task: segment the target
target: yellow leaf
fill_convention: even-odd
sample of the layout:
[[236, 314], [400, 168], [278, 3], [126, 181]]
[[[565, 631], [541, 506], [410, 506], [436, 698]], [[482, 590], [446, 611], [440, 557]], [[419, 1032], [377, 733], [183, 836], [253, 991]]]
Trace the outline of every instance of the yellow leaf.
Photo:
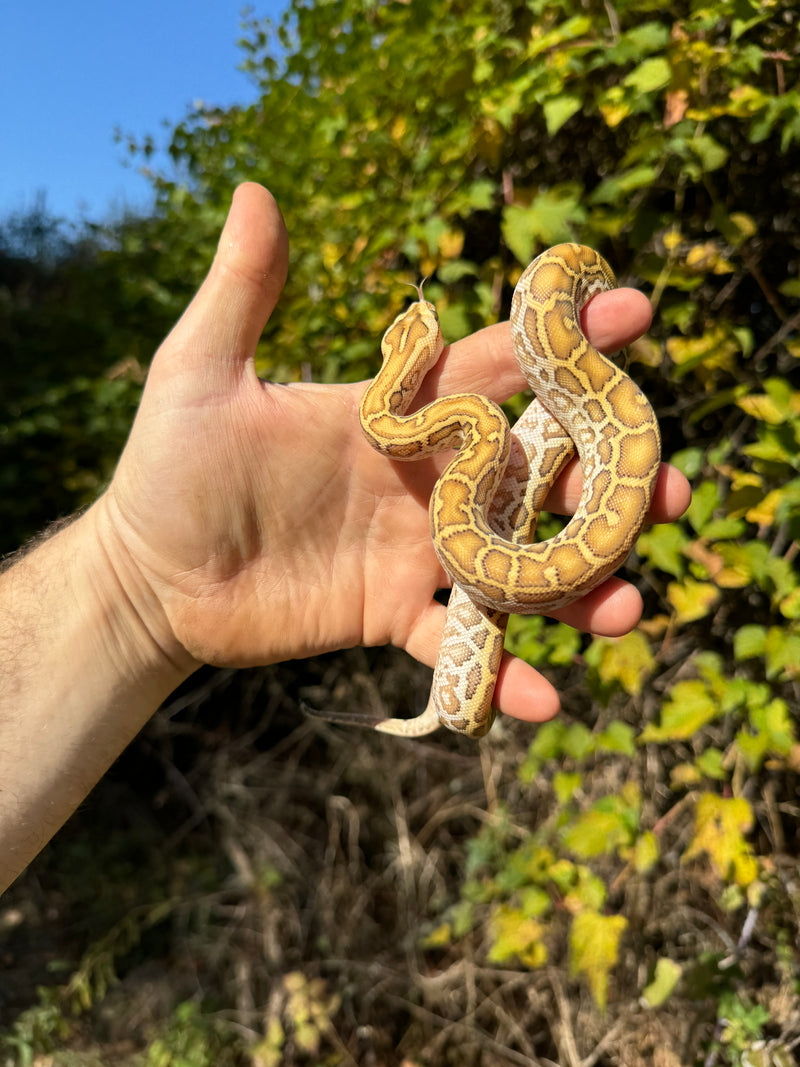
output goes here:
[[785, 618], [791, 619], [800, 618], [800, 587], [798, 587], [781, 600], [779, 605], [781, 613]]
[[660, 849], [658, 840], [653, 832], [647, 831], [638, 838], [635, 845], [633, 858], [635, 869], [640, 873], [645, 873], [653, 867], [660, 857]]
[[688, 860], [703, 853], [707, 854], [715, 871], [723, 880], [732, 880], [739, 886], [746, 887], [757, 878], [757, 864], [744, 834], [752, 828], [753, 822], [752, 810], [747, 800], [741, 797], [725, 798], [712, 793], [704, 793], [698, 800], [695, 813], [694, 836], [682, 859]]
[[780, 425], [785, 419], [785, 414], [772, 397], [766, 394], [754, 394], [740, 397], [735, 403], [747, 414], [772, 425]]
[[733, 359], [738, 353], [740, 347], [737, 341], [728, 334], [723, 327], [714, 327], [698, 337], [689, 337], [673, 336], [666, 341], [667, 352], [677, 366], [701, 364], [709, 368], [729, 368], [733, 366]]
[[706, 272], [710, 271], [716, 274], [732, 272], [733, 268], [731, 264], [721, 256], [714, 242], [709, 241], [704, 243], [693, 245], [687, 253], [685, 260], [686, 266], [693, 270], [700, 272]]
[[391, 127], [390, 135], [393, 141], [398, 142], [404, 137], [407, 129], [407, 119], [403, 116], [397, 116], [394, 120]]
[[526, 917], [521, 910], [501, 905], [493, 914], [491, 924], [493, 942], [487, 958], [492, 962], [504, 962], [513, 957], [517, 957], [524, 965], [533, 968], [543, 965], [547, 958], [547, 951], [542, 941], [543, 927], [533, 919]]
[[663, 361], [663, 349], [661, 343], [645, 335], [632, 342], [628, 347], [628, 353], [631, 362], [637, 362], [649, 367], [659, 367]]
[[783, 489], [775, 489], [770, 492], [756, 505], [747, 510], [745, 514], [746, 521], [762, 526], [774, 525], [777, 510], [783, 498]]
[[322, 261], [326, 269], [330, 270], [341, 258], [341, 252], [338, 245], [331, 242], [323, 242], [321, 246]]
[[452, 937], [452, 930], [450, 924], [446, 922], [441, 924], [424, 938], [422, 943], [424, 948], [434, 948], [443, 947], [450, 944]]
[[253, 1047], [250, 1051], [254, 1067], [279, 1067], [283, 1059], [283, 1049], [285, 1041], [285, 1033], [279, 1018], [272, 1017], [269, 1021], [265, 1037]]
[[598, 654], [595, 660], [596, 669], [602, 682], [606, 684], [618, 682], [628, 694], [637, 695], [641, 692], [645, 679], [652, 673], [655, 663], [648, 640], [637, 629], [620, 638], [596, 639]]
[[700, 782], [703, 777], [697, 767], [693, 764], [684, 762], [677, 765], [673, 768], [670, 774], [670, 787], [675, 790], [686, 788], [693, 786]]
[[576, 771], [571, 773], [562, 771], [555, 774], [553, 780], [553, 790], [560, 805], [565, 805], [572, 799], [581, 785], [582, 781], [582, 775]]
[[698, 620], [707, 616], [719, 597], [719, 590], [714, 584], [701, 582], [687, 576], [682, 582], [670, 582], [667, 587], [667, 599], [674, 609], [676, 622], [681, 625]]
[[607, 895], [607, 889], [605, 883], [601, 879], [594, 875], [588, 867], [581, 865], [576, 868], [577, 880], [571, 890], [563, 897], [562, 904], [565, 910], [573, 916], [585, 911], [597, 912], [604, 905]]
[[464, 236], [463, 232], [452, 230], [447, 230], [440, 234], [438, 240], [438, 247], [440, 252], [445, 259], [456, 259], [462, 252], [464, 241]]
[[[499, 159], [502, 146], [504, 142], [504, 132], [500, 123], [493, 116], [485, 115], [480, 120], [472, 135], [472, 141], [474, 150], [477, 155], [494, 166]], [[489, 110], [489, 101], [483, 101], [484, 110]]]
[[626, 94], [622, 86], [613, 86], [600, 98], [599, 108], [609, 128], [614, 128], [622, 122], [631, 112], [631, 105], [625, 98]]
[[595, 1001], [599, 1008], [605, 1008], [609, 973], [618, 960], [618, 952], [620, 939], [627, 925], [627, 920], [622, 916], [605, 916], [593, 911], [584, 911], [574, 917], [569, 937], [570, 953], [570, 969], [573, 976], [585, 975]]
[[738, 230], [742, 238], [748, 238], [753, 236], [757, 231], [757, 224], [752, 217], [744, 213], [734, 212], [729, 217], [730, 222], [734, 224]]
[[715, 584], [721, 588], [742, 588], [750, 584], [754, 577], [752, 556], [747, 545], [743, 545], [732, 542], [725, 542], [713, 546], [725, 565], [714, 576]]

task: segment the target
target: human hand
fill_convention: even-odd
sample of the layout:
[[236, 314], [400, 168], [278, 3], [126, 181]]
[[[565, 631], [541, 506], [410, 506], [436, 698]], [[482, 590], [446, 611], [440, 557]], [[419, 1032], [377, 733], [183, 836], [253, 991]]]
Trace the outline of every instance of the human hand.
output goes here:
[[[238, 190], [210, 273], [189, 308], [154, 358], [136, 422], [110, 487], [98, 505], [98, 525], [106, 551], [153, 639], [175, 663], [244, 666], [301, 657], [356, 644], [395, 644], [431, 666], [435, 659], [446, 609], [432, 599], [436, 589], [448, 584], [430, 543], [427, 503], [439, 467], [432, 461], [398, 465], [373, 452], [361, 434], [357, 409], [364, 385], [276, 385], [259, 381], [253, 364], [256, 344], [286, 276], [288, 247], [284, 225], [272, 196], [259, 186], [246, 184]], [[500, 323], [450, 346], [422, 387], [421, 402], [445, 393], [472, 390], [502, 402], [525, 386], [513, 356], [508, 325]], [[651, 320], [647, 298], [631, 289], [598, 295], [585, 310], [582, 325], [596, 346], [611, 352], [638, 336]], [[641, 601], [634, 587], [616, 578], [556, 615], [577, 628], [611, 636], [627, 632], [641, 616]], [[530, 666], [506, 656], [498, 681], [495, 700], [501, 711], [530, 720], [546, 720], [558, 710], [558, 694]], [[688, 505], [688, 485], [677, 471], [663, 467], [649, 521], [670, 521]], [[547, 507], [568, 513], [577, 504], [581, 474], [573, 465], [557, 486]]]

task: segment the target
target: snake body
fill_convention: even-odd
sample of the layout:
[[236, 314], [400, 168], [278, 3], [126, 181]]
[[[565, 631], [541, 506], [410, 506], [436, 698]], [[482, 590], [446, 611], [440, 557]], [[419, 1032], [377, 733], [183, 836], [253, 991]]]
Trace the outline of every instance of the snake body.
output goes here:
[[[369, 443], [387, 458], [415, 461], [455, 447], [458, 451], [436, 483], [430, 502], [430, 525], [435, 551], [453, 584], [429, 705], [414, 720], [369, 720], [377, 730], [418, 737], [442, 725], [475, 738], [487, 733], [493, 722], [492, 696], [501, 657], [508, 613], [546, 613], [569, 604], [602, 583], [623, 563], [637, 538], [649, 507], [660, 462], [660, 436], [654, 411], [633, 380], [590, 344], [580, 328], [580, 311], [594, 294], [615, 287], [614, 275], [601, 255], [581, 245], [563, 244], [544, 252], [525, 269], [514, 290], [510, 317], [515, 356], [536, 397], [511, 430], [500, 407], [477, 393], [442, 396], [415, 413], [408, 412], [425, 374], [437, 361], [444, 346], [434, 306], [422, 297], [394, 320], [382, 339], [383, 367], [363, 396], [360, 411], [361, 426]], [[582, 467], [583, 489], [575, 515], [554, 538], [533, 544], [535, 523], [551, 485], [576, 450]]]

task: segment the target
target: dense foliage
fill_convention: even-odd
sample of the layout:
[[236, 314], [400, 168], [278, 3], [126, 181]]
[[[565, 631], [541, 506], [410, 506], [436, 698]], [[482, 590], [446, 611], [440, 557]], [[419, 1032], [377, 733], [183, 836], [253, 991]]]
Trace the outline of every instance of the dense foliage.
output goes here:
[[[0, 410], [0, 555], [14, 549], [48, 522], [94, 499], [113, 469], [136, 409], [148, 361], [172, 319], [144, 291], [148, 256], [119, 255], [128, 233], [139, 234], [140, 220], [120, 221], [110, 229], [88, 226], [75, 235], [49, 213], [43, 199], [32, 210], [14, 215], [0, 224], [0, 348], [3, 358]], [[127, 284], [130, 270], [138, 272], [136, 289]]]
[[[800, 685], [800, 392], [796, 386], [800, 338], [800, 106], [797, 9], [790, 0], [681, 2], [570, 0], [294, 0], [280, 25], [249, 24], [243, 51], [260, 96], [252, 107], [192, 113], [171, 135], [179, 176], [155, 176], [159, 211], [96, 242], [85, 266], [71, 253], [12, 286], [0, 319], [4, 338], [19, 354], [3, 416], [4, 484], [12, 487], [14, 516], [53, 486], [60, 503], [84, 498], [113, 459], [134, 396], [109, 365], [143, 356], [205, 271], [234, 185], [245, 178], [266, 183], [283, 207], [293, 246], [289, 285], [260, 348], [260, 372], [278, 380], [363, 378], [374, 370], [378, 336], [422, 275], [450, 339], [507, 315], [512, 284], [534, 253], [563, 238], [598, 246], [623, 280], [651, 295], [655, 327], [632, 351], [632, 371], [659, 410], [666, 452], [694, 481], [694, 503], [684, 521], [646, 532], [629, 569], [648, 605], [641, 627], [622, 640], [593, 640], [542, 618], [512, 620], [508, 644], [553, 677], [565, 696], [563, 717], [535, 732], [504, 722], [476, 749], [450, 738], [414, 745], [295, 722], [299, 698], [346, 707], [368, 700], [393, 714], [420, 681], [398, 657], [361, 652], [259, 674], [203, 676], [164, 713], [133, 755], [124, 796], [141, 824], [111, 836], [91, 879], [110, 881], [86, 952], [68, 943], [69, 977], [33, 1007], [15, 999], [5, 1043], [8, 1062], [90, 1038], [68, 1011], [101, 1013], [115, 963], [135, 991], [149, 959], [173, 960], [170, 1022], [136, 1032], [148, 1065], [230, 1063], [689, 1064], [784, 1067], [800, 1042], [800, 950], [798, 689]], [[25, 902], [25, 887], [66, 879], [69, 915], [89, 907], [84, 830], [73, 825], [22, 885], [14, 937], [45, 925], [46, 903]], [[171, 859], [153, 822], [141, 774], [156, 776]], [[32, 293], [43, 286], [55, 337], [79, 338], [63, 363]], [[151, 878], [129, 884], [140, 855]]]

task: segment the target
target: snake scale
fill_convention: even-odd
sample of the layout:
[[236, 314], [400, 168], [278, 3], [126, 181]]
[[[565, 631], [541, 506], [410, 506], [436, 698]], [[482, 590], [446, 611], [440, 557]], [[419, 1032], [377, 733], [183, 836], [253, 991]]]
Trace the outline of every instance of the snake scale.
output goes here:
[[[418, 460], [448, 449], [458, 450], [434, 486], [429, 511], [434, 550], [453, 584], [429, 704], [417, 718], [376, 720], [356, 715], [323, 715], [335, 721], [364, 722], [383, 732], [418, 738], [442, 725], [473, 738], [485, 735], [494, 721], [492, 697], [502, 654], [508, 613], [547, 613], [571, 603], [603, 582], [624, 562], [640, 532], [651, 501], [660, 460], [660, 435], [654, 411], [636, 383], [588, 342], [580, 326], [580, 311], [595, 294], [616, 287], [614, 275], [599, 253], [577, 244], [562, 244], [543, 252], [522, 272], [513, 295], [510, 318], [515, 357], [535, 397], [512, 430], [500, 406], [473, 392], [444, 396], [413, 413], [408, 413], [425, 373], [438, 361], [443, 345], [436, 308], [422, 297], [396, 318], [382, 339], [383, 367], [364, 393], [360, 410], [361, 425], [369, 444], [391, 460]], [[575, 516], [550, 540], [533, 542], [537, 516], [556, 477], [577, 450], [582, 470], [583, 488]]]

